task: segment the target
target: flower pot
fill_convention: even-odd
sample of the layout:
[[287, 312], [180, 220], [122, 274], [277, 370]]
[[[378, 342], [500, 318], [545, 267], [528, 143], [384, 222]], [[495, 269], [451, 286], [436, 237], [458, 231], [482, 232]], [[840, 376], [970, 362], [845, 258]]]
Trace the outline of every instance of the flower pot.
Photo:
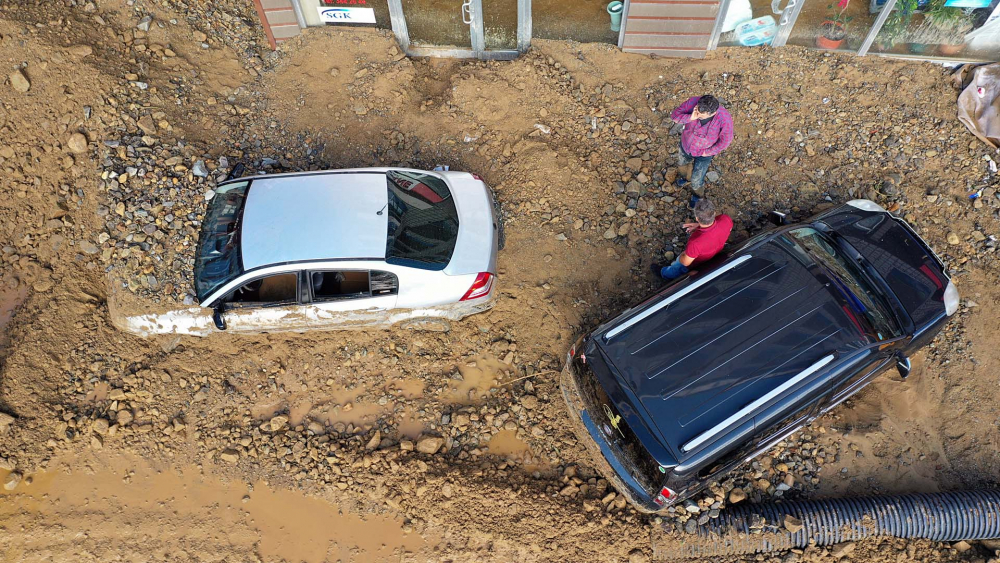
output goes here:
[[826, 20], [821, 25], [821, 33], [816, 39], [816, 44], [818, 48], [830, 50], [839, 48], [844, 42], [846, 37], [846, 31], [842, 23]]
[[960, 44], [943, 44], [939, 45], [938, 50], [938, 54], [945, 56], [950, 56], [955, 55], [959, 53], [964, 49], [965, 45], [964, 42]]

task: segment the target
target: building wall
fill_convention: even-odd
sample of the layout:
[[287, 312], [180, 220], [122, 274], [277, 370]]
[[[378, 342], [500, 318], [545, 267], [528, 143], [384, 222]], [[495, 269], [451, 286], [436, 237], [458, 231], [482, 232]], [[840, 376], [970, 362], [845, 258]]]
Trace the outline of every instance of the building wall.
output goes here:
[[703, 58], [708, 48], [719, 11], [721, 2], [714, 0], [630, 0], [625, 16], [622, 49], [627, 52], [673, 57]]
[[273, 49], [280, 43], [298, 35], [300, 30], [295, 14], [295, 10], [292, 4], [293, 0], [253, 0], [257, 12], [270, 45]]

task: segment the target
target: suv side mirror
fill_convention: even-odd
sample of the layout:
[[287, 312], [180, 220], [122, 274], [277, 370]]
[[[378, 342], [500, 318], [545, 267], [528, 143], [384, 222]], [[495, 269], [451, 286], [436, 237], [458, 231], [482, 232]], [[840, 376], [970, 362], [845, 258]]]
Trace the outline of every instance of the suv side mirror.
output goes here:
[[212, 317], [216, 328], [221, 331], [226, 330], [227, 326], [223, 314], [223, 305], [219, 304], [213, 309], [213, 313]]
[[768, 221], [777, 226], [782, 226], [788, 224], [787, 214], [782, 213], [775, 210], [768, 213]]
[[896, 358], [896, 366], [898, 371], [900, 375], [903, 379], [907, 378], [911, 371], [911, 363], [908, 357], [899, 354]]

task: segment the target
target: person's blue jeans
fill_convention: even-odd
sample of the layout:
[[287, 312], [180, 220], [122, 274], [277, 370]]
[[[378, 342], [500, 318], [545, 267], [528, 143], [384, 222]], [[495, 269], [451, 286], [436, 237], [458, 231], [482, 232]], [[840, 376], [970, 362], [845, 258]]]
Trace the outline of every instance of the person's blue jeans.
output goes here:
[[690, 188], [696, 197], [703, 197], [703, 191], [704, 181], [714, 156], [706, 156], [692, 157], [681, 145], [679, 151], [677, 160], [678, 166], [683, 166], [693, 162], [693, 164], [690, 181]]
[[679, 259], [675, 259], [671, 265], [661, 268], [660, 273], [661, 277], [667, 280], [675, 279], [689, 272], [687, 267], [680, 263]]

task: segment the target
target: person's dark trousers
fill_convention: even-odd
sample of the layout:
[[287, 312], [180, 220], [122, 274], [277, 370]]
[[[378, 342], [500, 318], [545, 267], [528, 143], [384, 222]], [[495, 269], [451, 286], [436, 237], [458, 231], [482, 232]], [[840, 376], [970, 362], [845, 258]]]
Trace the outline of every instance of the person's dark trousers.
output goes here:
[[[694, 157], [687, 153], [684, 148], [680, 146], [677, 162], [679, 166], [683, 166], [693, 162], [691, 177], [689, 183], [690, 188], [693, 194], [698, 198], [704, 197], [704, 183], [706, 175], [712, 162], [713, 156], [706, 156]], [[681, 182], [681, 186], [689, 182]]]

